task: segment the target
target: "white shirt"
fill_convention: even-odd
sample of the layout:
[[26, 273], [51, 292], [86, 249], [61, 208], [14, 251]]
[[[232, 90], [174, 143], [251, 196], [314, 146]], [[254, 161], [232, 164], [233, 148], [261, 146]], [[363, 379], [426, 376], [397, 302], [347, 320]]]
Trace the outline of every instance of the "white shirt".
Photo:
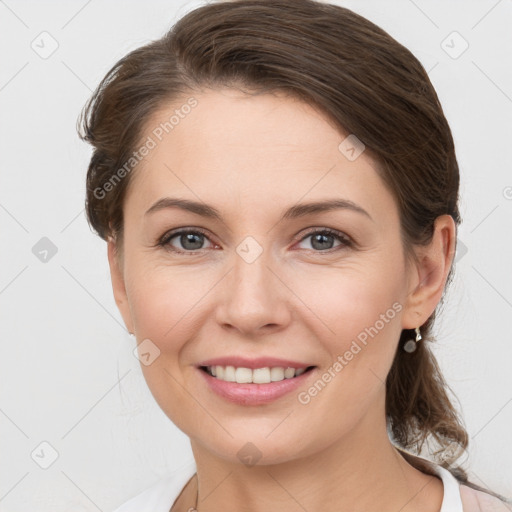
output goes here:
[[[196, 472], [195, 462], [191, 462], [158, 482], [118, 507], [114, 512], [168, 512], [187, 483]], [[430, 468], [441, 478], [444, 489], [444, 494], [440, 512], [508, 512], [512, 509], [496, 498], [487, 494], [459, 484], [458, 480], [446, 469], [430, 462]]]

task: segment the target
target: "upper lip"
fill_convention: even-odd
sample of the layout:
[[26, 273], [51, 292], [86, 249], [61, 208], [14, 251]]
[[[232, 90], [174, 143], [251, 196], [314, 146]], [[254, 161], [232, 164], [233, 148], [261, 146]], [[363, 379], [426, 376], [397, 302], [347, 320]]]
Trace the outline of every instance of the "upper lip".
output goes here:
[[303, 368], [305, 369], [314, 365], [299, 362], [291, 360], [272, 357], [263, 357], [251, 358], [251, 359], [240, 356], [229, 356], [227, 357], [219, 357], [206, 360], [198, 364], [198, 367], [207, 366], [232, 366], [240, 368], [241, 367], [253, 369], [268, 367], [282, 367], [286, 368], [289, 367], [297, 369]]

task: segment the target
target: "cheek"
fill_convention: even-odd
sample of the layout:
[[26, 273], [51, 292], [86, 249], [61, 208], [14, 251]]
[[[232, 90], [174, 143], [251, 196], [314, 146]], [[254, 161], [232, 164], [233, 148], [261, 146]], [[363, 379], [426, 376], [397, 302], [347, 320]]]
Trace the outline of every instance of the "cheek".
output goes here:
[[[197, 336], [197, 327], [203, 321], [204, 303], [200, 300], [207, 292], [208, 286], [200, 284], [205, 281], [189, 270], [178, 272], [174, 269], [156, 267], [151, 270], [137, 273], [133, 266], [131, 276], [127, 276], [127, 289], [138, 343], [145, 343], [145, 350], [139, 350], [142, 371], [149, 389], [159, 406], [179, 428], [184, 428], [189, 420], [189, 411], [194, 406], [186, 389], [187, 372], [183, 373], [182, 356], [190, 340]], [[142, 354], [149, 351], [151, 359], [150, 364], [145, 364]], [[144, 268], [149, 268], [145, 263]]]
[[392, 268], [385, 268], [381, 263], [372, 268], [368, 265], [360, 265], [335, 269], [330, 269], [322, 275], [313, 272], [301, 273], [300, 280], [295, 279], [293, 288], [298, 297], [316, 314], [318, 320], [322, 321], [327, 331], [333, 331], [338, 334], [357, 331], [374, 324], [401, 296], [401, 288], [397, 270]]
[[311, 319], [307, 327], [315, 332], [315, 338], [329, 358], [320, 373], [319, 380], [326, 382], [325, 386], [321, 383], [303, 391], [299, 401], [319, 428], [335, 436], [342, 430], [349, 430], [370, 410], [374, 409], [375, 401], [381, 398], [383, 387], [393, 360], [401, 329], [401, 314], [399, 268], [392, 269], [393, 265], [385, 265], [382, 259], [371, 271], [370, 266], [345, 268], [332, 272], [330, 278], [304, 280], [297, 290], [297, 295], [307, 298], [307, 305], [316, 315], [307, 314]]
[[[161, 343], [165, 340], [182, 339], [191, 320], [201, 313], [202, 304], [201, 298], [205, 296], [212, 287], [215, 281], [204, 272], [154, 266], [151, 270], [138, 273], [135, 267], [127, 280], [127, 289], [133, 317], [138, 335], [152, 339], [156, 344]], [[151, 264], [144, 264], [147, 269]], [[177, 333], [182, 333], [178, 337]], [[163, 351], [165, 347], [160, 347]]]
[[330, 269], [321, 276], [317, 273], [306, 278], [296, 279], [293, 289], [306, 305], [310, 312], [304, 309], [305, 317], [310, 319], [309, 328], [315, 331], [316, 337], [333, 361], [339, 356], [346, 356], [352, 371], [363, 367], [374, 368], [384, 377], [390, 366], [401, 330], [401, 286], [399, 261], [393, 262], [393, 258], [386, 259], [382, 254], [371, 261], [369, 257], [364, 264], [347, 265], [342, 268]]

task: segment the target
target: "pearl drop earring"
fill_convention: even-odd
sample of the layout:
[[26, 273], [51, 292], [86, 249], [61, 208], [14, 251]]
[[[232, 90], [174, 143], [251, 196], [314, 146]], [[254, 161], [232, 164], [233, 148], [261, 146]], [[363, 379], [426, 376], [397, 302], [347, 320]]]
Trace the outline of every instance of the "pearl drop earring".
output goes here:
[[403, 348], [406, 352], [411, 353], [415, 351], [417, 347], [417, 343], [422, 339], [422, 337], [419, 326], [415, 329], [416, 335], [416, 339], [410, 339], [405, 343]]

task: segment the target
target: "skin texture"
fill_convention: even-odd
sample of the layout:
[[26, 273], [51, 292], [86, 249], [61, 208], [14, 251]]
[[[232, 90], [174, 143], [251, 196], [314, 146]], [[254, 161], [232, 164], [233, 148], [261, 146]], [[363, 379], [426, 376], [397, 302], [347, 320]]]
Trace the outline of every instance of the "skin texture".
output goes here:
[[[399, 455], [388, 439], [385, 417], [385, 379], [393, 360], [401, 331], [423, 325], [440, 301], [454, 252], [455, 224], [449, 215], [438, 217], [431, 245], [417, 248], [418, 262], [406, 260], [400, 236], [399, 213], [393, 197], [377, 173], [376, 165], [366, 151], [351, 162], [337, 148], [345, 137], [315, 108], [282, 94], [249, 96], [238, 90], [225, 88], [193, 94], [199, 104], [151, 151], [134, 173], [124, 203], [124, 236], [121, 247], [110, 239], [108, 250], [115, 299], [127, 327], [139, 343], [148, 338], [161, 352], [151, 365], [140, 365], [152, 394], [166, 415], [189, 437], [198, 469], [172, 510], [185, 510], [194, 505], [199, 486], [199, 511], [292, 511], [377, 510], [381, 512], [440, 511], [443, 489], [441, 480], [416, 470]], [[295, 391], [267, 405], [246, 406], [229, 403], [209, 390], [195, 365], [207, 359], [224, 355], [273, 356], [300, 361], [317, 367], [299, 391], [307, 390], [367, 327], [371, 326], [397, 302], [401, 309], [308, 404], [300, 404]], [[349, 199], [366, 210], [372, 219], [354, 211], [338, 210], [280, 221], [283, 211], [294, 204], [336, 198]], [[222, 222], [172, 207], [144, 215], [155, 202], [166, 196], [200, 201], [215, 206], [223, 216]], [[176, 237], [163, 248], [157, 241], [172, 229], [200, 227], [207, 232], [200, 249], [190, 250]], [[335, 237], [327, 239], [333, 247], [314, 245], [307, 228], [336, 229], [355, 242], [347, 247]], [[249, 264], [235, 250], [248, 235], [255, 239], [264, 252]], [[246, 467], [236, 454], [249, 441], [262, 453], [256, 466]], [[164, 106], [147, 124], [143, 140], [174, 111], [179, 102]], [[171, 247], [191, 254], [172, 253]]]

